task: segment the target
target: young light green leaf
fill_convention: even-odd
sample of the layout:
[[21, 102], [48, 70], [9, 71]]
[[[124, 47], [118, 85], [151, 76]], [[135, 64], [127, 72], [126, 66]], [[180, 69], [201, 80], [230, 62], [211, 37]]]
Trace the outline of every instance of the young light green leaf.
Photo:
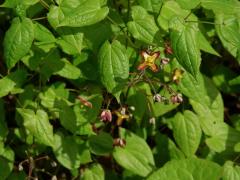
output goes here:
[[[56, 133], [54, 137], [54, 143], [55, 141], [53, 148], [54, 153], [58, 161], [65, 167], [71, 170], [72, 170], [76, 169], [80, 167], [80, 164], [83, 160], [83, 155], [88, 151], [86, 146], [84, 142], [78, 140], [80, 139], [73, 136], [64, 136], [64, 135], [60, 133]], [[86, 159], [85, 162], [86, 163], [87, 163]]]
[[194, 110], [198, 115], [200, 122], [202, 128], [205, 134], [210, 135], [213, 133], [215, 125], [218, 122], [223, 122], [223, 104], [221, 95], [214, 85], [210, 80], [199, 73], [197, 77], [197, 79], [193, 78], [189, 73], [185, 72], [181, 81], [181, 82], [178, 87], [183, 94], [190, 98], [190, 102], [192, 105]]
[[[0, 170], [1, 168], [0, 175], [1, 179], [6, 179], [13, 169], [14, 165], [14, 151], [8, 147], [1, 147], [1, 145], [0, 146]], [[1, 140], [0, 143], [1, 144]]]
[[173, 50], [179, 64], [188, 72], [193, 76], [196, 77], [199, 72], [199, 69], [201, 62], [200, 50], [198, 46], [197, 39], [198, 28], [196, 24], [197, 23], [185, 23], [180, 20], [181, 19], [175, 18], [170, 22], [171, 33], [170, 33], [172, 45]]
[[34, 24], [34, 36], [37, 41], [48, 43], [49, 42], [55, 42], [56, 40], [54, 36], [51, 31], [41, 24], [36, 22]]
[[175, 1], [165, 1], [161, 9], [161, 11], [157, 19], [158, 24], [160, 25], [163, 30], [168, 31], [169, 27], [169, 24], [172, 19], [176, 17], [183, 18], [189, 17], [188, 18], [188, 20], [195, 21], [197, 21], [197, 18], [192, 12], [190, 16], [190, 11], [188, 10], [182, 9], [179, 4]]
[[83, 49], [83, 38], [84, 34], [79, 30], [81, 29], [63, 28], [58, 28], [58, 30], [57, 30], [61, 37], [57, 40], [57, 44], [60, 45], [60, 46], [65, 53], [72, 55], [80, 54], [82, 49]]
[[108, 7], [101, 7], [102, 3], [98, 0], [91, 0], [87, 1], [85, 0], [76, 4], [64, 3], [67, 1], [63, 1], [58, 5], [60, 6], [53, 6], [51, 7], [48, 15], [48, 19], [51, 25], [55, 28], [63, 26], [76, 27], [81, 27], [91, 25], [96, 23], [104, 19], [107, 15], [109, 11]]
[[108, 91], [109, 92], [113, 94], [118, 100], [119, 102], [119, 97], [122, 89], [125, 84], [127, 77], [128, 79], [129, 71], [129, 61], [126, 55], [126, 50], [124, 47], [119, 41], [115, 40], [111, 44], [107, 41], [103, 44], [100, 50], [99, 55], [99, 68], [101, 81]]
[[218, 52], [214, 49], [213, 48], [209, 42], [203, 34], [199, 31], [197, 35], [198, 39], [198, 45], [200, 48], [202, 50], [211, 54], [218, 56], [220, 56]]
[[149, 1], [143, 0], [138, 0], [138, 3], [144, 8], [148, 11], [156, 13], [159, 13], [160, 10], [163, 2], [163, 0], [147, 0]]
[[238, 76], [234, 78], [229, 81], [229, 85], [240, 85], [240, 76]]
[[93, 135], [89, 137], [89, 143], [90, 151], [95, 154], [98, 155], [106, 155], [112, 152], [113, 150], [113, 138], [107, 133], [101, 132], [101, 133], [97, 135]]
[[197, 115], [196, 115], [190, 111], [185, 111], [184, 114], [179, 113], [174, 117], [172, 122], [174, 139], [175, 139], [177, 143], [180, 148], [188, 158], [194, 155], [200, 143], [201, 137], [202, 132], [201, 129]]
[[124, 167], [126, 169], [140, 176], [145, 177], [150, 173], [155, 165], [154, 162], [153, 156], [151, 150], [147, 144], [144, 139], [141, 138], [133, 133], [122, 128], [120, 130], [121, 136], [125, 141], [126, 139], [126, 146], [122, 148], [123, 147], [115, 147], [114, 149], [113, 156], [117, 163]]
[[149, 15], [145, 9], [143, 7], [139, 6], [135, 6], [133, 7], [132, 8], [132, 15], [133, 21], [128, 22], [127, 27], [128, 25], [128, 29], [133, 36], [135, 38], [146, 43], [152, 44], [153, 43], [157, 43], [157, 41], [156, 36], [159, 30], [156, 24], [153, 16]]
[[18, 61], [29, 52], [30, 49], [34, 38], [34, 29], [32, 21], [28, 18], [22, 17], [20, 21], [20, 18], [14, 18], [12, 22], [11, 26], [6, 33], [4, 39], [4, 55], [7, 66], [9, 69], [13, 68]]
[[24, 70], [18, 70], [14, 72], [13, 72], [1, 79], [0, 80], [0, 97], [1, 97], [5, 96], [14, 91], [15, 88], [20, 88], [25, 81], [27, 77], [27, 72]]
[[39, 142], [48, 146], [53, 146], [54, 141], [53, 134], [53, 128], [49, 121], [47, 113], [44, 111], [39, 109], [36, 113], [32, 110], [30, 109], [26, 109], [18, 108], [17, 110], [20, 115], [22, 116], [23, 120], [23, 124], [27, 131], [28, 130]]
[[239, 1], [231, 0], [201, 0], [201, 6], [206, 9], [210, 9], [210, 10], [214, 11], [215, 14], [221, 13], [228, 14], [234, 14], [239, 12], [240, 10], [240, 3]]
[[233, 180], [240, 179], [240, 167], [238, 165], [234, 165], [234, 162], [230, 161], [229, 161], [225, 162], [225, 163], [223, 167], [223, 174], [222, 179], [225, 180]]
[[221, 13], [217, 13], [216, 16], [215, 21], [216, 25], [215, 25], [217, 32], [218, 35], [223, 45], [238, 61], [240, 64], [240, 59], [238, 55], [240, 51], [240, 34], [239, 25], [240, 21], [238, 16], [236, 15], [228, 15]]
[[176, 0], [179, 5], [180, 5], [182, 9], [193, 9], [197, 7], [199, 5], [200, 5], [201, 0]]
[[174, 160], [170, 161], [167, 163], [161, 168], [152, 174], [146, 179], [149, 180], [176, 180], [174, 179], [183, 180], [187, 180], [185, 179], [192, 180], [205, 180], [207, 179], [216, 180], [220, 177], [222, 172], [222, 168], [217, 164], [211, 161], [193, 158], [189, 158], [191, 159], [178, 160]]
[[234, 152], [234, 148], [236, 144], [240, 142], [240, 131], [238, 131], [231, 127], [225, 123], [221, 122], [223, 123], [219, 123], [215, 124], [215, 129], [212, 134], [211, 137], [206, 139], [206, 143], [210, 149], [211, 149], [216, 152], [222, 152], [224, 151], [230, 153]]
[[104, 177], [104, 170], [100, 164], [94, 164], [92, 165], [88, 168], [85, 169], [81, 178], [81, 179], [86, 180], [102, 180], [106, 179]]

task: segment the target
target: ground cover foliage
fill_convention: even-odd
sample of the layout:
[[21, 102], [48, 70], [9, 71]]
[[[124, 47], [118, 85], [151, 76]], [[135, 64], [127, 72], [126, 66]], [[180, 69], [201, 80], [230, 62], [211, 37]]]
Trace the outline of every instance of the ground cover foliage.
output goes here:
[[0, 179], [53, 179], [80, 179], [93, 180], [110, 179], [185, 180], [190, 179], [203, 180], [216, 179], [233, 180], [240, 179], [239, 155], [240, 151], [240, 67], [240, 2], [236, 0], [4, 0], [0, 0], [0, 135]]

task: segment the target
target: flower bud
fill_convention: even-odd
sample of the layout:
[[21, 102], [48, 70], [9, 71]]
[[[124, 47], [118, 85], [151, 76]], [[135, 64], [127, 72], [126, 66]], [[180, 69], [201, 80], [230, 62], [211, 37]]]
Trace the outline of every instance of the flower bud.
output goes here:
[[149, 123], [153, 125], [155, 125], [156, 121], [155, 117], [153, 117], [149, 119]]
[[100, 116], [102, 122], [111, 122], [112, 120], [112, 114], [110, 110], [106, 109], [104, 110], [103, 110]]
[[162, 102], [163, 99], [161, 95], [159, 94], [155, 94], [153, 97], [153, 101], [156, 102]]
[[114, 138], [113, 146], [125, 147], [126, 145], [126, 141], [124, 139], [120, 138], [116, 138], [115, 140]]
[[173, 51], [170, 45], [170, 43], [165, 43], [165, 47], [164, 52], [165, 54], [172, 55], [173, 53]]
[[168, 58], [162, 58], [161, 60], [161, 64], [165, 65], [169, 63], [170, 59]]
[[183, 101], [183, 99], [182, 94], [179, 93], [171, 96], [171, 101], [173, 104], [178, 103], [182, 103]]
[[129, 108], [131, 111], [135, 111], [135, 107], [134, 106], [130, 106]]

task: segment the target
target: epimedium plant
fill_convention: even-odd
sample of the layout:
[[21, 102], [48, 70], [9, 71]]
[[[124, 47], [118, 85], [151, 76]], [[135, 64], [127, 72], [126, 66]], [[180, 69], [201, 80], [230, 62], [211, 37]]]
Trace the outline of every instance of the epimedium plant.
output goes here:
[[0, 4], [0, 31], [1, 35], [0, 66], [1, 75], [0, 88], [0, 179], [101, 179], [197, 179], [239, 179], [240, 126], [239, 101], [238, 95], [240, 87], [239, 68], [240, 56], [240, 2], [236, 0], [64, 0], [6, 0]]

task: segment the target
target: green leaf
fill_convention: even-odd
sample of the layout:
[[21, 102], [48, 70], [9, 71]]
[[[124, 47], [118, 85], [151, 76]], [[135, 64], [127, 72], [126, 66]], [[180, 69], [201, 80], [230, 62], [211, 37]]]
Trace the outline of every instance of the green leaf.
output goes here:
[[80, 77], [81, 73], [80, 69], [73, 65], [66, 59], [64, 58], [60, 59], [60, 57], [59, 53], [56, 49], [52, 49], [49, 53], [45, 54], [46, 57], [42, 57], [44, 58], [39, 60], [43, 61], [41, 65], [41, 70], [40, 72], [46, 80], [52, 75], [58, 75], [65, 78], [70, 79], [77, 79]]
[[225, 180], [233, 180], [240, 179], [240, 167], [238, 165], [234, 165], [234, 163], [230, 161], [228, 161], [224, 164], [223, 169], [223, 174], [222, 179]]
[[15, 90], [13, 89], [20, 88], [25, 81], [27, 77], [27, 72], [24, 70], [18, 70], [14, 72], [13, 72], [1, 79], [0, 80], [0, 97], [1, 97], [5, 96], [14, 91]]
[[61, 37], [57, 40], [57, 44], [59, 44], [63, 51], [68, 54], [73, 55], [80, 54], [84, 46], [83, 45], [83, 38], [84, 34], [79, 30], [81, 29], [65, 28], [59, 28], [58, 31]]
[[197, 23], [185, 23], [180, 20], [180, 19], [176, 18], [172, 20], [170, 24], [171, 30], [170, 36], [171, 36], [172, 47], [174, 51], [175, 57], [176, 55], [177, 60], [182, 67], [193, 76], [196, 77], [199, 72], [199, 69], [201, 62], [200, 50], [198, 46], [197, 39], [198, 28], [196, 24]]
[[46, 43], [51, 42], [55, 42], [56, 40], [54, 36], [51, 31], [41, 24], [36, 22], [34, 24], [34, 36], [36, 40], [42, 42]]
[[223, 92], [226, 93], [235, 93], [239, 92], [240, 84], [231, 84], [233, 78], [237, 76], [237, 73], [236, 73], [229, 68], [223, 65], [218, 65], [214, 68], [212, 68], [212, 79], [214, 83], [217, 87], [219, 89]]
[[[53, 64], [48, 64], [52, 66], [53, 70], [54, 70], [54, 74], [56, 74], [65, 78], [70, 79], [78, 79], [80, 77], [81, 73], [79, 69], [75, 66], [70, 63], [67, 59], [64, 58], [62, 59], [58, 62], [57, 61], [53, 62], [51, 63]], [[55, 71], [55, 67], [53, 67], [56, 64], [54, 63], [58, 64], [62, 64], [62, 67], [57, 70], [57, 68]]]
[[110, 134], [103, 132], [101, 132], [101, 133], [97, 135], [93, 135], [89, 137], [89, 143], [90, 151], [95, 154], [98, 155], [106, 155], [112, 152], [113, 148], [113, 139], [110, 135]]
[[103, 44], [99, 52], [99, 68], [101, 81], [103, 85], [104, 85], [108, 92], [112, 93], [118, 100], [119, 102], [119, 98], [122, 88], [124, 87], [129, 74], [129, 61], [126, 55], [126, 50], [124, 47], [119, 41], [115, 40], [111, 44], [107, 41]]
[[219, 165], [215, 163], [210, 161], [192, 158], [191, 159], [179, 160], [174, 160], [170, 161], [161, 168], [152, 174], [146, 179], [149, 180], [172, 180], [176, 179], [181, 180], [207, 180], [205, 179], [218, 180], [221, 175], [222, 169]]
[[229, 83], [231, 85], [240, 85], [240, 76], [237, 76], [237, 77], [230, 80]]
[[128, 29], [133, 36], [135, 38], [146, 43], [152, 44], [153, 43], [157, 43], [157, 41], [156, 37], [159, 30], [156, 24], [153, 16], [149, 15], [145, 9], [143, 7], [139, 6], [133, 6], [132, 9], [132, 17], [133, 21], [128, 22], [127, 27], [128, 25]]
[[236, 144], [240, 142], [240, 131], [235, 130], [225, 123], [218, 123], [215, 125], [215, 129], [211, 137], [206, 139], [206, 143], [209, 147], [211, 149], [216, 152], [221, 152], [225, 151], [231, 153], [234, 151], [234, 148]]
[[174, 117], [172, 122], [174, 139], [175, 139], [177, 143], [180, 148], [184, 153], [187, 157], [194, 155], [197, 150], [200, 143], [201, 137], [201, 133], [202, 135], [201, 129], [198, 118], [195, 114], [190, 111], [184, 111], [184, 114], [179, 113]]
[[198, 45], [200, 48], [202, 50], [211, 54], [218, 56], [220, 56], [218, 52], [214, 49], [213, 48], [209, 42], [203, 34], [199, 31], [197, 35], [198, 37]]
[[147, 0], [149, 1], [143, 0], [138, 0], [139, 5], [140, 5], [148, 11], [156, 13], [159, 13], [160, 10], [163, 2], [163, 0]]
[[176, 0], [179, 5], [180, 5], [182, 9], [193, 9], [197, 7], [199, 5], [200, 5], [201, 0]]
[[81, 179], [86, 180], [102, 180], [106, 179], [104, 178], [105, 174], [104, 176], [104, 170], [100, 164], [94, 164], [92, 165], [88, 168], [85, 169], [81, 178]]
[[240, 63], [240, 58], [238, 58], [238, 55], [240, 51], [240, 31], [239, 22], [240, 24], [239, 16], [235, 15], [227, 15], [222, 13], [218, 13], [217, 15], [216, 13], [215, 23], [216, 23], [215, 27], [218, 35], [224, 47], [235, 57], [237, 57], [238, 63]]
[[104, 19], [107, 15], [109, 11], [110, 10], [106, 7], [101, 7], [103, 3], [98, 0], [93, 0], [85, 1], [87, 0], [82, 0], [76, 3], [77, 4], [69, 2], [71, 3], [65, 2], [68, 0], [64, 0], [59, 3], [59, 6], [51, 6], [50, 10], [48, 14], [48, 19], [51, 25], [55, 28], [63, 26], [76, 27], [81, 27], [91, 25], [96, 23]]
[[67, 86], [63, 83], [55, 83], [50, 86], [51, 87], [46, 87], [40, 94], [39, 92], [39, 97], [41, 101], [41, 105], [50, 110], [51, 110], [55, 107], [56, 100], [67, 100], [69, 96], [69, 93], [67, 89], [65, 89], [65, 86]]
[[8, 129], [5, 119], [5, 114], [4, 103], [3, 99], [0, 99], [0, 142], [4, 140], [6, 137], [8, 133]]
[[133, 106], [135, 109], [132, 113], [138, 124], [140, 126], [143, 119], [143, 117], [148, 107], [147, 108], [148, 103], [147, 99], [146, 94], [150, 94], [151, 96], [151, 90], [148, 84], [146, 83], [139, 83], [129, 89], [128, 97], [127, 102], [127, 103], [129, 106]]
[[151, 172], [154, 166], [154, 162], [153, 157], [151, 150], [147, 144], [144, 139], [141, 138], [133, 133], [122, 128], [120, 129], [121, 137], [122, 138], [126, 140], [126, 146], [124, 147], [115, 147], [114, 149], [113, 156], [117, 163], [124, 167], [126, 169], [140, 176], [145, 177]]
[[11, 26], [6, 33], [4, 39], [4, 55], [7, 66], [9, 69], [14, 67], [17, 62], [24, 56], [28, 53], [31, 47], [34, 37], [34, 28], [31, 20], [23, 17], [21, 20], [18, 18], [14, 18], [12, 22]]
[[23, 120], [23, 124], [27, 131], [28, 130], [38, 141], [39, 142], [48, 146], [53, 146], [54, 141], [53, 132], [53, 128], [49, 121], [47, 113], [45, 111], [41, 110], [40, 109], [36, 111], [36, 114], [33, 110], [29, 109], [24, 109], [18, 108], [17, 110], [20, 115], [22, 116]]
[[3, 4], [1, 5], [0, 6], [0, 7], [13, 8], [17, 7], [19, 5], [30, 6], [35, 4], [40, 0], [5, 0]]
[[209, 135], [213, 134], [215, 127], [214, 125], [218, 122], [223, 122], [223, 103], [221, 95], [212, 82], [207, 78], [200, 74], [198, 74], [197, 79], [193, 78], [191, 75], [186, 72], [185, 72], [181, 81], [181, 82], [178, 87], [183, 94], [190, 98], [190, 102], [193, 107], [194, 110], [198, 115], [200, 122], [202, 128], [205, 134]]
[[163, 6], [162, 6], [160, 14], [157, 19], [158, 24], [160, 25], [163, 30], [168, 31], [169, 27], [169, 24], [172, 19], [176, 17], [183, 18], [187, 17], [188, 15], [188, 20], [190, 20], [197, 21], [197, 17], [192, 13], [189, 17], [190, 11], [188, 10], [182, 9], [178, 3], [174, 1], [168, 1], [164, 2]]
[[239, 1], [231, 0], [220, 0], [222, 1], [216, 0], [201, 0], [201, 4], [204, 8], [212, 10], [217, 15], [219, 13], [230, 14], [234, 14], [239, 12], [240, 10], [240, 3]]
[[61, 100], [62, 101], [57, 101], [56, 104], [58, 105], [56, 105], [59, 109], [59, 116], [61, 124], [64, 128], [72, 132], [73, 133], [75, 133], [77, 131], [77, 127], [76, 116], [71, 106], [68, 105], [65, 101]]
[[71, 170], [73, 170], [79, 168], [82, 161], [82, 154], [85, 152], [83, 151], [87, 151], [86, 146], [82, 141], [77, 141], [80, 139], [73, 136], [64, 136], [64, 135], [60, 133], [56, 133], [54, 137], [54, 145], [53, 150], [56, 157], [59, 162], [65, 167]]
[[172, 140], [165, 135], [158, 133], [157, 133], [155, 137], [156, 145], [155, 149], [153, 150], [155, 161], [157, 165], [157, 167], [159, 167], [158, 164], [161, 166], [167, 162], [174, 159], [185, 159], [185, 155], [183, 153], [175, 144]]
[[6, 179], [13, 169], [14, 163], [14, 151], [8, 147], [2, 148], [4, 147], [0, 147], [0, 170], [1, 168], [0, 175], [1, 179]]

